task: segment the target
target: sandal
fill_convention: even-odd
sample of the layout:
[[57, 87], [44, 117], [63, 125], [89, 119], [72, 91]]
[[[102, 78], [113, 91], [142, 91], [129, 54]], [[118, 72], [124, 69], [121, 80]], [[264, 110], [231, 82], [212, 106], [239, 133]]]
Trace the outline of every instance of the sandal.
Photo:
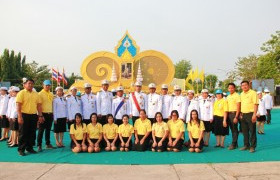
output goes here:
[[214, 146], [215, 148], [220, 147], [220, 145], [216, 145]]

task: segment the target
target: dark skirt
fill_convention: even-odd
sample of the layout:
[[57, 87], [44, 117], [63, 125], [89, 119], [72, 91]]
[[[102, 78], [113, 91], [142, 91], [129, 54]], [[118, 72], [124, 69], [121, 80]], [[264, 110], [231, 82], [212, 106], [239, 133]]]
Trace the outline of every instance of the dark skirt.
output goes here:
[[[198, 148], [201, 150], [203, 149], [204, 143], [203, 138], [200, 142], [200, 144]], [[191, 144], [190, 140], [188, 140], [189, 146], [188, 145], [189, 150], [191, 148], [197, 148], [197, 147], [189, 145]], [[197, 143], [198, 139], [197, 138], [193, 138], [194, 143]]]
[[[76, 147], [76, 145], [72, 139], [70, 145], [71, 149], [72, 149]], [[82, 145], [82, 140], [75, 140], [79, 143], [78, 144]]]
[[55, 133], [66, 132], [66, 118], [58, 118], [56, 122], [55, 124], [54, 122], [54, 131]]
[[1, 119], [1, 125], [0, 123], [1, 127], [2, 128], [9, 128], [9, 121], [5, 115], [3, 115]]
[[211, 121], [203, 121], [205, 127], [205, 131], [203, 132], [211, 132], [212, 130], [212, 123], [209, 122]]
[[223, 124], [223, 117], [218, 116], [214, 116], [214, 119], [213, 124], [214, 122], [213, 126], [214, 124], [213, 128], [213, 132], [216, 136], [219, 135], [223, 136], [228, 135], [229, 135], [229, 128], [228, 124], [227, 127], [224, 127]]
[[136, 151], [146, 151], [149, 147], [150, 136], [146, 138], [143, 144], [140, 144], [141, 139], [145, 136], [143, 135], [138, 135], [139, 141], [136, 145], [134, 142], [133, 146], [133, 150]]
[[257, 118], [258, 123], [259, 122], [265, 122], [266, 120], [266, 116], [264, 115]]
[[17, 131], [19, 128], [18, 121], [17, 117], [14, 122], [14, 120], [10, 120], [9, 123], [10, 130], [15, 131]]
[[[159, 150], [162, 151], [166, 151], [167, 146], [168, 142], [168, 138], [167, 138], [162, 142], [162, 146], [157, 146], [154, 148], [157, 152]], [[155, 137], [156, 139], [156, 143], [160, 142], [162, 138], [160, 137]]]
[[[122, 137], [122, 138], [125, 144], [128, 140], [130, 138], [128, 137]], [[130, 140], [128, 149], [131, 150], [132, 148], [132, 140]], [[127, 148], [125, 146], [121, 146], [121, 141], [120, 143], [120, 148]]]
[[[174, 148], [180, 150], [182, 150], [182, 148], [184, 141], [185, 140], [181, 139], [174, 145], [176, 146], [169, 146], [168, 144], [168, 148]], [[172, 141], [175, 141], [176, 139], [177, 138], [172, 138]]]

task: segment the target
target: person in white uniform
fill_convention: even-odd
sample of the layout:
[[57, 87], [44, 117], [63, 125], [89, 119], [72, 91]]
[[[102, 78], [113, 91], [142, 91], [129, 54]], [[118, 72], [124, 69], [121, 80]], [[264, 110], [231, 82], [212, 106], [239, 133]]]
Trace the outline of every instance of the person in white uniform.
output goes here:
[[166, 84], [162, 84], [161, 89], [162, 106], [162, 111], [163, 121], [166, 122], [168, 121], [168, 118], [170, 115], [171, 110], [170, 109], [172, 100], [172, 96], [168, 95], [168, 85]]
[[202, 98], [199, 102], [199, 113], [200, 118], [204, 123], [205, 128], [204, 135], [204, 139], [203, 137], [204, 142], [204, 146], [208, 147], [209, 143], [210, 135], [211, 129], [212, 131], [213, 113], [213, 104], [211, 98], [209, 100], [208, 95], [208, 90], [206, 89], [201, 90]]
[[140, 82], [136, 82], [134, 85], [135, 91], [130, 93], [129, 99], [130, 109], [130, 117], [132, 118], [133, 124], [133, 126], [135, 122], [139, 117], [139, 113], [141, 109], [144, 109], [146, 113], [147, 111], [148, 104], [147, 99], [147, 95], [141, 92], [142, 87], [142, 83]]
[[148, 119], [153, 123], [155, 123], [155, 114], [162, 111], [162, 99], [160, 95], [156, 93], [156, 85], [154, 83], [150, 83], [148, 86], [149, 88], [149, 92], [150, 92], [147, 97], [148, 103], [148, 113], [147, 111]]
[[90, 122], [91, 123], [90, 117], [92, 113], [97, 113], [97, 99], [95, 95], [90, 91], [92, 91], [91, 86], [92, 88], [92, 85], [88, 83], [85, 83], [84, 86], [85, 93], [81, 96], [82, 108], [83, 120], [83, 124], [84, 122], [87, 126]]
[[[187, 95], [187, 100], [188, 98], [187, 105], [187, 109], [186, 122], [187, 124], [190, 120], [190, 118], [191, 114], [190, 114], [192, 110], [197, 110], [197, 111], [199, 115], [199, 104], [198, 100], [194, 98], [194, 91], [192, 90], [188, 90]], [[199, 116], [198, 118], [200, 118]]]
[[263, 92], [259, 91], [256, 93], [258, 94], [258, 98], [259, 104], [257, 114], [257, 126], [258, 134], [264, 134], [264, 124], [266, 120], [267, 110], [266, 111], [265, 101], [262, 95], [262, 93]]
[[116, 96], [113, 100], [112, 107], [112, 114], [114, 117], [114, 123], [118, 125], [118, 126], [122, 124], [122, 119], [124, 115], [128, 115], [130, 112], [129, 106], [129, 102], [127, 98], [125, 97], [124, 96], [124, 88], [122, 86], [118, 86], [116, 89]]
[[174, 95], [173, 99], [171, 103], [169, 117], [171, 119], [170, 115], [173, 110], [177, 110], [179, 114], [179, 119], [183, 120], [184, 122], [186, 117], [186, 113], [187, 107], [186, 109], [187, 101], [186, 97], [184, 97], [181, 93], [182, 91], [180, 86], [176, 85], [174, 87]]
[[[8, 140], [9, 130], [9, 121], [6, 116], [8, 105], [9, 100], [9, 96], [7, 94], [8, 88], [6, 87], [1, 87], [0, 90], [0, 123], [0, 129], [3, 128], [3, 133], [1, 138], [0, 141], [7, 140]], [[1, 134], [1, 130], [0, 132]]]
[[77, 95], [77, 88], [75, 87], [73, 87], [69, 90], [71, 90], [71, 96], [67, 98], [67, 104], [68, 120], [69, 120], [68, 123], [68, 129], [70, 129], [70, 126], [74, 123], [75, 119], [75, 115], [78, 113], [82, 114], [81, 101], [79, 97]]
[[111, 114], [112, 110], [112, 104], [113, 96], [112, 92], [108, 91], [109, 86], [109, 82], [108, 80], [104, 80], [100, 83], [102, 84], [102, 88], [97, 94], [97, 108], [98, 120], [100, 124], [105, 125], [107, 122], [107, 118], [106, 118], [108, 114]]
[[265, 101], [265, 106], [267, 113], [267, 124], [271, 124], [271, 111], [273, 107], [273, 99], [271, 95], [270, 96], [270, 92], [269, 89], [266, 89], [264, 90], [265, 94], [263, 97], [264, 103]]

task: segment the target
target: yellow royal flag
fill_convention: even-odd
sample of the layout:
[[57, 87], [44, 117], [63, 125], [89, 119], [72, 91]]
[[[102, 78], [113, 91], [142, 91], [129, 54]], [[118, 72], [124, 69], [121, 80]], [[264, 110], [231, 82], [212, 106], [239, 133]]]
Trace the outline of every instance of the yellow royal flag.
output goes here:
[[203, 84], [204, 80], [204, 76], [205, 77], [204, 73], [204, 69], [203, 68], [199, 75], [199, 77]]
[[197, 80], [195, 79], [199, 78], [199, 72], [197, 67], [193, 73], [193, 80]]

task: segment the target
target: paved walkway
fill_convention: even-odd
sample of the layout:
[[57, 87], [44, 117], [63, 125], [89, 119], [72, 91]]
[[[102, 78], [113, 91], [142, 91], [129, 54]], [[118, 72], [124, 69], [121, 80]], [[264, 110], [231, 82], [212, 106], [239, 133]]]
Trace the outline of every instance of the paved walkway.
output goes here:
[[32, 180], [38, 179], [43, 180], [54, 180], [58, 179], [61, 180], [72, 179], [115, 180], [136, 180], [141, 179], [150, 180], [174, 180], [197, 179], [209, 179], [213, 180], [228, 179], [239, 179], [243, 180], [248, 179], [280, 179], [280, 162], [263, 162], [259, 163], [244, 163], [212, 164], [185, 164], [163, 165], [85, 165], [63, 164], [48, 164], [26, 163], [0, 163], [0, 180], [7, 180], [11, 179], [14, 180], [18, 179], [25, 180], [25, 179]]

